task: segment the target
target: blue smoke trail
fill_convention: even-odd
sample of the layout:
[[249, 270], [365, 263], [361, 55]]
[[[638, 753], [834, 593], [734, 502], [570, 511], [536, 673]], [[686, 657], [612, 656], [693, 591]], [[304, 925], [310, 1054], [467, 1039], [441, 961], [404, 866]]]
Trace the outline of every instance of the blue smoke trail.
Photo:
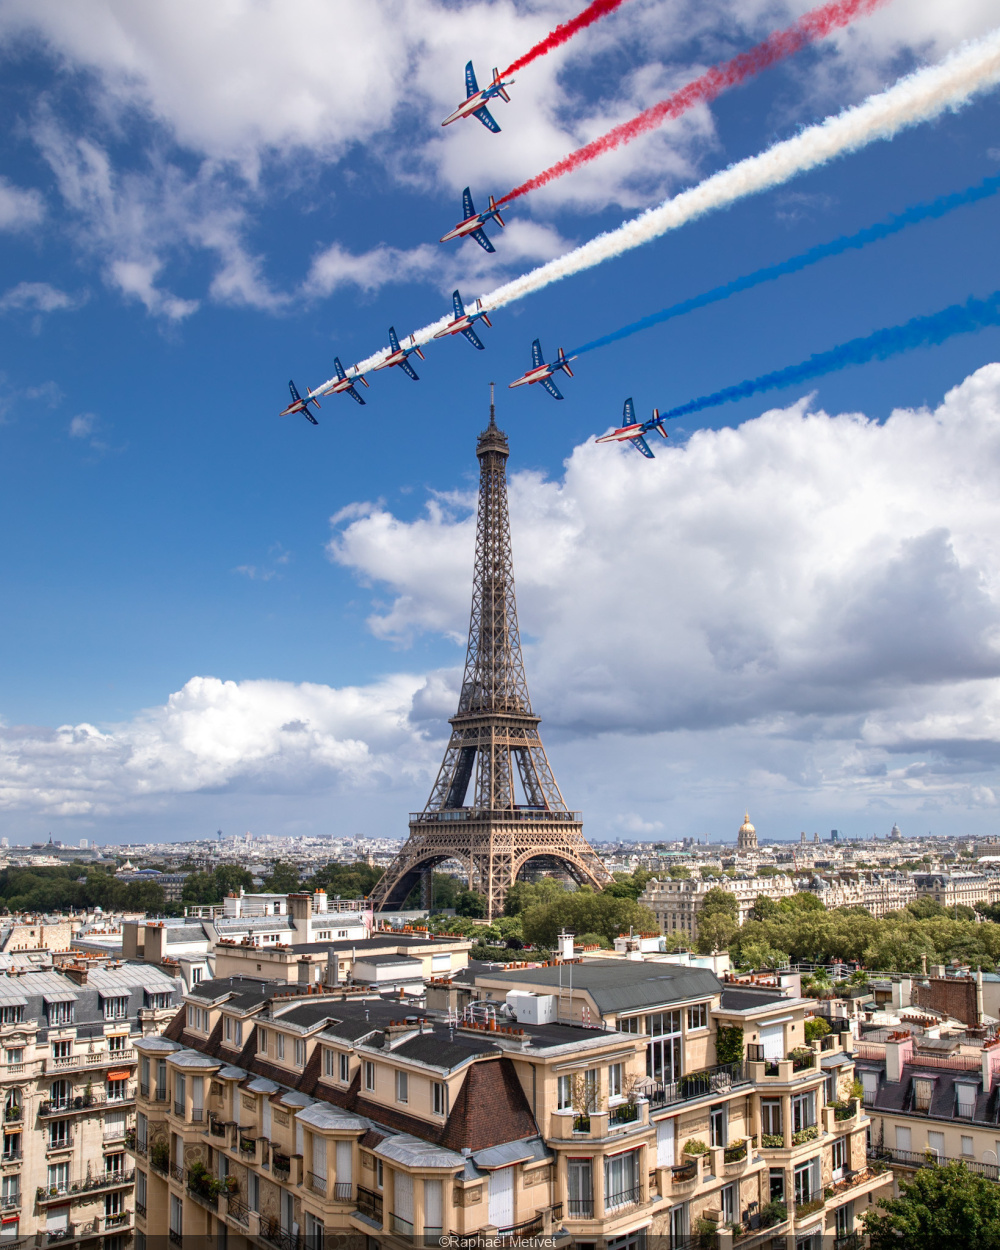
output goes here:
[[901, 325], [880, 330], [870, 335], [852, 340], [826, 352], [813, 355], [805, 362], [772, 372], [690, 401], [663, 414], [661, 419], [679, 417], [769, 390], [801, 382], [854, 365], [885, 359], [922, 346], [939, 345], [954, 335], [976, 331], [986, 327], [1000, 325], [1000, 291], [996, 291], [982, 300], [970, 298], [965, 304], [951, 306], [937, 313], [914, 318]]
[[850, 235], [842, 236], [827, 243], [818, 245], [792, 258], [764, 268], [649, 315], [616, 331], [572, 349], [566, 354], [578, 356], [627, 337], [638, 332], [758, 285], [801, 270], [819, 261], [888, 237], [916, 223], [942, 217], [955, 209], [987, 198], [1000, 190], [1000, 175], [987, 178], [975, 186], [916, 205], [881, 222]]

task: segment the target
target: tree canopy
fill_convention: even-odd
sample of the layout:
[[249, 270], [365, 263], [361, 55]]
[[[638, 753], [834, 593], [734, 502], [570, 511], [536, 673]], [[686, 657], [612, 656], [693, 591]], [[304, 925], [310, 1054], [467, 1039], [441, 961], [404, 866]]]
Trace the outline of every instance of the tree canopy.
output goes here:
[[162, 887], [151, 882], [126, 883], [115, 877], [113, 871], [102, 865], [73, 863], [65, 865], [27, 868], [9, 867], [0, 871], [0, 905], [11, 911], [56, 911], [85, 909], [99, 906], [106, 911], [136, 910], [162, 914], [177, 907], [168, 908]]
[[238, 865], [220, 865], [212, 872], [195, 872], [188, 877], [182, 889], [182, 902], [189, 904], [214, 904], [219, 903], [232, 892], [238, 894], [241, 887], [245, 890], [253, 890], [253, 881], [250, 872]]
[[635, 932], [659, 932], [659, 927], [652, 911], [629, 898], [616, 897], [607, 890], [597, 893], [585, 886], [552, 901], [532, 904], [522, 914], [522, 926], [525, 939], [531, 943], [551, 948], [555, 945], [558, 934], [563, 929], [579, 934], [598, 934], [610, 941], [631, 927]]
[[878, 1200], [877, 1209], [868, 1209], [862, 1215], [872, 1250], [937, 1250], [951, 1246], [975, 1246], [977, 1250], [1000, 1250], [1000, 1186], [986, 1178], [972, 1173], [959, 1161], [943, 1166], [930, 1166], [919, 1169], [911, 1181], [899, 1180], [900, 1197]]
[[[318, 870], [303, 886], [311, 891], [323, 889], [332, 897], [347, 899], [363, 898], [369, 896], [377, 881], [384, 875], [384, 869], [370, 865], [363, 861], [352, 863], [329, 863]], [[436, 882], [439, 874], [435, 874]]]

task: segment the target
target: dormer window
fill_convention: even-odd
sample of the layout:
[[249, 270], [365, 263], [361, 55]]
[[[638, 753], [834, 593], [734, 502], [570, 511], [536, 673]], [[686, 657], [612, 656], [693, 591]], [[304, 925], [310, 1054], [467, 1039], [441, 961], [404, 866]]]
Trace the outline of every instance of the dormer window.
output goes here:
[[957, 1102], [957, 1113], [960, 1117], [969, 1118], [974, 1117], [976, 1097], [978, 1092], [978, 1086], [970, 1084], [956, 1084]]
[[933, 1079], [917, 1077], [914, 1080], [914, 1109], [918, 1111], [929, 1111], [933, 1089]]

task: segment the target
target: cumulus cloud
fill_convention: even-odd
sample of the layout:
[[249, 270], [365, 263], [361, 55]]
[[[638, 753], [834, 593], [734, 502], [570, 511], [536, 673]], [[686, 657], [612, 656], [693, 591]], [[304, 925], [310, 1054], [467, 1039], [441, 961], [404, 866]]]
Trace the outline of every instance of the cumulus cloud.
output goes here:
[[165, 798], [175, 799], [189, 793], [232, 793], [295, 794], [307, 789], [328, 792], [393, 788], [402, 780], [423, 776], [429, 767], [428, 740], [410, 725], [407, 712], [424, 679], [402, 673], [366, 687], [332, 687], [271, 681], [236, 682], [194, 677], [163, 706], [147, 710], [129, 722], [115, 726], [65, 725], [51, 731], [0, 725], [0, 811], [43, 812], [66, 817], [113, 815], [124, 810], [147, 811]]
[[15, 231], [24, 229], [38, 224], [45, 215], [45, 205], [41, 194], [36, 190], [19, 188], [10, 183], [6, 178], [0, 177], [0, 229]]
[[28, 311], [36, 313], [47, 313], [57, 311], [70, 311], [81, 306], [85, 302], [86, 296], [73, 296], [45, 282], [30, 282], [24, 281], [11, 288], [0, 297], [0, 312], [21, 311]]
[[[696, 431], [685, 443], [658, 450], [655, 462], [590, 442], [574, 450], [561, 482], [515, 471], [510, 485], [521, 629], [534, 639], [526, 650], [535, 703], [566, 742], [626, 740], [647, 759], [656, 741], [699, 753], [746, 736], [770, 788], [857, 787], [862, 794], [952, 792], [969, 781], [940, 763], [946, 755], [967, 761], [971, 774], [1000, 753], [1000, 501], [993, 485], [1000, 466], [1000, 366], [993, 363], [966, 380], [935, 410], [897, 411], [882, 425], [859, 414], [828, 415], [805, 400], [732, 429]], [[339, 525], [329, 547], [332, 558], [393, 596], [369, 620], [375, 635], [406, 643], [423, 630], [463, 638], [474, 541], [473, 498], [432, 499], [424, 515], [404, 523], [376, 504]]]

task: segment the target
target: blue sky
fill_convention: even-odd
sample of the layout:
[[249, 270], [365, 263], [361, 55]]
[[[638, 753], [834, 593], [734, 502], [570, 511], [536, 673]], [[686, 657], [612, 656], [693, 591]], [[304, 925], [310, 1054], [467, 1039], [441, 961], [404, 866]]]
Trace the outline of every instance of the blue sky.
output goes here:
[[721, 407], [676, 430], [655, 463], [585, 441], [617, 421], [625, 395], [644, 413], [797, 361], [846, 339], [995, 290], [997, 205], [991, 199], [582, 358], [563, 402], [505, 385], [527, 367], [532, 337], [550, 352], [1000, 170], [1000, 93], [717, 214], [497, 313], [481, 354], [459, 338], [429, 347], [419, 382], [379, 372], [361, 409], [342, 396], [323, 401], [319, 427], [278, 417], [289, 376], [308, 386], [381, 346], [390, 322], [403, 334], [445, 312], [454, 284], [469, 298], [868, 93], [990, 27], [987, 5], [903, 0], [681, 121], [513, 206], [493, 260], [468, 243], [438, 246], [470, 181], [479, 205], [805, 9], [801, 5], [675, 5], [637, 0], [521, 74], [494, 137], [471, 121], [440, 131], [471, 55], [482, 78], [574, 10], [571, 4], [391, 4], [247, 3], [209, 17], [193, 2], [158, 10], [114, 0], [0, 4], [5, 117], [0, 193], [3, 605], [0, 621], [0, 826], [8, 836], [187, 837], [216, 829], [398, 834], [429, 788], [462, 654], [472, 556], [468, 501], [491, 378], [499, 382], [499, 421], [511, 436], [515, 556], [531, 686], [559, 781], [593, 837], [734, 834], [747, 803], [763, 837], [838, 827], [847, 833], [993, 830], [995, 807], [998, 552], [993, 541], [998, 375], [996, 330], [826, 378], [814, 388]]

